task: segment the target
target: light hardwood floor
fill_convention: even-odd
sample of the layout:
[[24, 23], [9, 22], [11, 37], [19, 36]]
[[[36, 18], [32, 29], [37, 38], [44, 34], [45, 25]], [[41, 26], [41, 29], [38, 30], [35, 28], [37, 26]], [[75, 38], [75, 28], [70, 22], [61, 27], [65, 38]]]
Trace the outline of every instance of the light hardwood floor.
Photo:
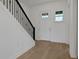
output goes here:
[[41, 41], [36, 41], [36, 46], [31, 49], [27, 52], [21, 56], [16, 59], [71, 59], [69, 53], [69, 45], [62, 43], [58, 43], [46, 41], [43, 41], [39, 40]]

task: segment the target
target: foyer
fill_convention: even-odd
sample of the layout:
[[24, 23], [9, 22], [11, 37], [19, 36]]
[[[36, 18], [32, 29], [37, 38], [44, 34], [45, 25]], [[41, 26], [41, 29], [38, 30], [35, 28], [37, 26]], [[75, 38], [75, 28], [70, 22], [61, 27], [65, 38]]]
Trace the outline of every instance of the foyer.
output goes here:
[[77, 8], [78, 8], [77, 4], [78, 0], [0, 0], [0, 59], [77, 59], [78, 57], [78, 39], [78, 29], [77, 31], [78, 25], [78, 17], [77, 12], [78, 14]]

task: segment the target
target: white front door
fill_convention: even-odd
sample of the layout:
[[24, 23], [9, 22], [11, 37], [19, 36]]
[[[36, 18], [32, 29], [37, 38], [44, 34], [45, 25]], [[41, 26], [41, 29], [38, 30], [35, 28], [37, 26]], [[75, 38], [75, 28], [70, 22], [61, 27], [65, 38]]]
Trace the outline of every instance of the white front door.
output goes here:
[[[57, 7], [59, 6], [59, 8], [58, 8], [51, 9], [54, 11], [50, 12], [53, 14], [51, 14], [52, 16], [50, 22], [51, 26], [50, 24], [51, 31], [50, 29], [50, 41], [55, 42], [65, 43], [69, 43], [69, 39], [68, 41], [69, 37], [69, 9], [67, 4], [66, 3], [62, 5], [62, 6], [57, 5]], [[62, 16], [63, 18], [61, 18], [61, 14], [62, 13], [60, 13], [57, 12], [60, 12], [61, 11], [63, 11], [63, 14], [62, 12], [63, 16]], [[56, 17], [56, 15], [58, 15], [60, 16], [58, 16]], [[56, 13], [56, 12], [59, 13], [57, 14]], [[59, 20], [62, 19], [62, 20], [63, 21]], [[60, 9], [60, 7], [61, 7], [61, 8]], [[57, 21], [57, 19], [58, 19], [58, 20]]]
[[48, 24], [50, 24], [49, 20], [49, 16], [47, 19], [42, 19], [40, 23], [40, 40], [48, 40], [49, 42], [50, 38], [50, 30], [49, 32], [50, 25]]
[[[67, 2], [63, 1], [62, 2], [58, 2], [58, 3], [57, 2], [55, 6], [52, 6], [53, 8], [49, 9], [48, 11], [50, 11], [48, 12], [49, 14], [48, 14], [49, 17], [48, 17], [48, 19], [41, 19], [41, 22], [40, 22], [40, 38], [41, 40], [48, 40], [48, 41], [52, 41], [53, 42], [69, 43], [69, 40], [68, 39], [69, 39], [69, 21], [70, 19], [69, 19], [69, 8]], [[61, 19], [61, 16], [58, 18], [57, 19], [59, 19], [58, 22], [55, 22], [55, 15], [61, 14], [60, 15], [63, 14], [65, 16], [63, 17], [63, 21], [60, 20]], [[60, 13], [59, 11], [63, 11], [63, 13]], [[56, 13], [57, 12], [57, 13]], [[58, 12], [59, 12], [59, 13]]]

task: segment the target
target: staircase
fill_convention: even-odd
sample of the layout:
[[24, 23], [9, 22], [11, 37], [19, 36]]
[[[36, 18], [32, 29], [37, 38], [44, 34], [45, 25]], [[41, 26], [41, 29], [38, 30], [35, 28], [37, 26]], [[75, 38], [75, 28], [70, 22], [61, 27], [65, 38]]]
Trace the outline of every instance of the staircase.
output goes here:
[[9, 11], [16, 19], [22, 26], [29, 34], [35, 41], [35, 28], [32, 24], [27, 15], [20, 4], [18, 0], [0, 0], [3, 4]]

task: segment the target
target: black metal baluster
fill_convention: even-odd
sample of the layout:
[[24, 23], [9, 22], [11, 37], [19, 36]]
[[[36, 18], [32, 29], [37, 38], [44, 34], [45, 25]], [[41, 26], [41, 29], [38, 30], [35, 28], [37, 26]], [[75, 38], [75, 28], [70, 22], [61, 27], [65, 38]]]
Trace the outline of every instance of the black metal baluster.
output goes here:
[[[18, 0], [14, 0], [14, 15], [16, 19], [18, 20], [19, 23], [23, 26], [23, 27], [35, 41], [35, 27], [32, 24], [25, 12], [23, 9]], [[25, 21], [26, 19], [27, 21]], [[17, 5], [19, 5], [17, 6]], [[17, 8], [15, 9], [15, 8]], [[19, 17], [19, 16], [21, 16]], [[13, 2], [12, 2], [13, 3]], [[12, 4], [13, 5], [13, 4]], [[13, 9], [13, 8], [12, 9]], [[18, 8], [19, 8], [19, 9]]]
[[11, 0], [9, 0], [9, 10], [11, 13]]
[[6, 0], [6, 6], [8, 10], [8, 0]]
[[12, 16], [13, 14], [13, 0], [12, 1]]
[[5, 0], [3, 0], [3, 5], [5, 5]]

